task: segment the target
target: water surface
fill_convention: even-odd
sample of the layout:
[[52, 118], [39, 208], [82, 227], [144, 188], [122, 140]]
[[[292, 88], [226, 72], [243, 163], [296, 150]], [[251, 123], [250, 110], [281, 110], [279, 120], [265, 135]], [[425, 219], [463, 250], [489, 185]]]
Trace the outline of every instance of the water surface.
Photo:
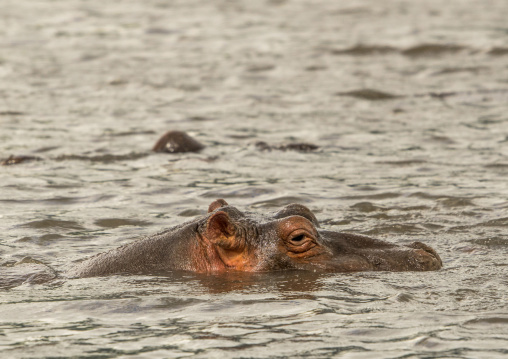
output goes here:
[[[508, 235], [508, 34], [506, 1], [360, 1], [354, 2], [282, 0], [260, 1], [97, 1], [59, 0], [22, 1], [6, 0], [0, 6], [0, 158], [23, 154], [40, 159], [0, 168], [0, 267], [7, 274], [19, 260], [40, 261], [60, 272], [80, 259], [205, 214], [209, 202], [221, 197], [242, 210], [269, 212], [296, 201], [312, 208], [324, 228], [370, 235], [402, 244], [420, 240], [434, 247], [444, 260], [444, 268], [438, 272], [329, 274], [297, 272], [215, 275], [177, 273], [164, 277], [136, 276], [63, 280], [7, 286], [0, 290], [0, 349], [7, 357], [116, 357], [281, 358], [285, 357], [404, 358], [500, 358], [508, 355]], [[162, 155], [149, 152], [158, 137], [169, 129], [186, 131], [208, 147], [198, 154]], [[320, 146], [316, 151], [261, 151], [255, 144], [260, 141], [275, 145], [304, 142]]]

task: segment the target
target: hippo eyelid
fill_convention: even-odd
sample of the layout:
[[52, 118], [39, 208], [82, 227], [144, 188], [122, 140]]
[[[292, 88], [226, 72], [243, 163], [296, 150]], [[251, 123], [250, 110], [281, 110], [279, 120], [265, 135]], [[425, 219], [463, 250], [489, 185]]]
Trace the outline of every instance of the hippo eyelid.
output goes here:
[[289, 234], [287, 238], [288, 243], [289, 242], [294, 246], [303, 246], [306, 244], [315, 240], [314, 236], [304, 229], [297, 229]]

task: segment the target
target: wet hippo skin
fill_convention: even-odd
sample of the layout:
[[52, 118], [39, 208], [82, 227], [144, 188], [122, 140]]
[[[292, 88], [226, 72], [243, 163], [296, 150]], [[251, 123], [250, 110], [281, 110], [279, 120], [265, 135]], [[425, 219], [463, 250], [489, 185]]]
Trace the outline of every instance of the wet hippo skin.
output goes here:
[[66, 273], [70, 277], [80, 277], [103, 276], [115, 274], [163, 274], [173, 270], [184, 270], [204, 273], [209, 272], [242, 271], [257, 272], [290, 269], [337, 272], [372, 271], [420, 271], [437, 270], [443, 266], [439, 255], [430, 247], [417, 241], [409, 245], [398, 245], [369, 237], [320, 229], [317, 219], [309, 209], [299, 204], [292, 204], [269, 216], [263, 217], [242, 212], [220, 199], [211, 203], [206, 216], [194, 220], [87, 259]]
[[174, 130], [166, 132], [163, 136], [161, 136], [152, 149], [154, 152], [177, 153], [194, 152], [198, 152], [202, 150], [205, 146], [190, 136], [186, 133], [181, 131], [172, 131]]
[[[170, 130], [165, 133], [159, 138], [152, 148], [152, 152], [163, 153], [176, 154], [192, 152], [199, 152], [205, 148], [204, 145], [183, 131]], [[55, 159], [59, 161], [72, 160], [88, 160], [94, 162], [98, 162], [109, 163], [113, 162], [141, 158], [147, 156], [147, 153], [132, 153], [125, 155], [111, 154], [90, 155], [70, 154], [57, 156]], [[295, 143], [271, 145], [263, 141], [259, 141], [255, 143], [256, 148], [262, 151], [270, 151], [274, 150], [283, 151], [312, 152], [318, 150], [319, 146], [308, 143]], [[5, 159], [0, 159], [0, 166], [14, 165], [34, 161], [42, 160], [42, 158], [34, 156], [12, 155]]]
[[[198, 152], [206, 147], [183, 131], [167, 131], [163, 136], [161, 136], [151, 150], [159, 153], [172, 153], [170, 154], [193, 152]], [[76, 154], [66, 155], [61, 155], [55, 158], [57, 161], [72, 160], [88, 160], [94, 162], [112, 163], [111, 162], [141, 158], [147, 156], [147, 153], [131, 153], [126, 155], [108, 154], [101, 154], [93, 156]], [[14, 165], [24, 163], [31, 161], [38, 161], [43, 159], [35, 156], [12, 155], [5, 159], [0, 159], [0, 166]]]

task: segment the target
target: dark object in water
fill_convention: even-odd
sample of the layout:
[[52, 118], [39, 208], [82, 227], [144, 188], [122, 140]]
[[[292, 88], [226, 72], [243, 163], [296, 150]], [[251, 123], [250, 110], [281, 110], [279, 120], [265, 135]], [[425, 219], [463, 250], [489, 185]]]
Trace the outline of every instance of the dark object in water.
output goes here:
[[320, 229], [315, 215], [305, 206], [298, 204], [290, 204], [273, 214], [262, 217], [242, 212], [220, 199], [210, 203], [207, 215], [112, 250], [94, 256], [80, 263], [66, 274], [70, 277], [81, 277], [104, 276], [116, 274], [162, 274], [177, 270], [182, 270], [205, 273], [218, 273], [230, 271], [263, 272], [292, 269], [326, 272], [386, 271], [421, 271], [436, 270], [442, 268], [442, 262], [438, 254], [430, 247], [420, 242], [414, 242], [408, 245], [398, 245], [364, 236]]
[[433, 57], [451, 53], [455, 53], [466, 50], [466, 47], [458, 45], [450, 44], [440, 44], [428, 43], [414, 46], [406, 49], [401, 52], [403, 55], [411, 57]]
[[490, 55], [495, 56], [499, 56], [508, 55], [508, 48], [506, 47], [494, 47], [487, 53]]
[[206, 147], [196, 140], [191, 137], [186, 133], [181, 131], [168, 131], [160, 138], [154, 146], [152, 150], [155, 152], [176, 153], [194, 152], [198, 152]]
[[255, 142], [255, 146], [260, 150], [265, 151], [277, 150], [284, 151], [292, 150], [290, 151], [307, 152], [311, 152], [319, 149], [319, 146], [313, 144], [307, 143], [294, 143], [278, 145], [270, 145], [263, 141]]
[[373, 101], [386, 100], [390, 100], [398, 98], [400, 96], [372, 89], [362, 89], [358, 90], [355, 90], [347, 92], [340, 92], [335, 94], [338, 96], [345, 96], [358, 98]]
[[6, 159], [1, 161], [0, 164], [1, 165], [3, 166], [12, 165], [18, 164], [31, 161], [38, 161], [42, 159], [40, 157], [32, 156], [22, 156], [24, 155], [19, 156], [11, 155]]
[[335, 55], [344, 55], [361, 56], [365, 56], [394, 53], [397, 49], [389, 46], [367, 45], [358, 44], [356, 46], [345, 49], [331, 49], [331, 53]]

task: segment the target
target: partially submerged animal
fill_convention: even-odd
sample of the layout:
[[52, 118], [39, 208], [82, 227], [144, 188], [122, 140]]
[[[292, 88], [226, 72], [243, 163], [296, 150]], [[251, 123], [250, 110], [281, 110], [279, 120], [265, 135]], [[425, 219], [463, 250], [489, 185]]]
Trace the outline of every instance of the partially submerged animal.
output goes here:
[[163, 274], [175, 270], [182, 270], [205, 273], [210, 272], [243, 271], [254, 272], [293, 269], [338, 272], [371, 271], [421, 271], [436, 270], [442, 267], [442, 262], [438, 254], [430, 247], [420, 242], [414, 242], [408, 245], [398, 245], [364, 236], [321, 229], [315, 215], [305, 206], [298, 204], [290, 204], [270, 216], [264, 218], [242, 212], [220, 199], [211, 203], [207, 215], [115, 249], [94, 256], [80, 263], [67, 274], [71, 277], [81, 277], [104, 276], [116, 274]]
[[[206, 149], [204, 145], [183, 131], [170, 130], [163, 134], [153, 146], [152, 151], [158, 153], [174, 154], [189, 153], [193, 152], [196, 153]], [[59, 156], [53, 159], [58, 161], [71, 160], [86, 160], [94, 162], [111, 163], [109, 162], [137, 159], [145, 157], [149, 155], [146, 151], [141, 153], [117, 154], [102, 153], [95, 155], [68, 154]], [[294, 151], [306, 153], [316, 151], [320, 146], [308, 143], [269, 144], [263, 141], [257, 141], [254, 146], [259, 150], [264, 151], [270, 151], [274, 150], [283, 151]], [[34, 156], [12, 155], [7, 158], [0, 160], [0, 166], [14, 165], [34, 161], [39, 161], [44, 160], [40, 157]], [[51, 147], [42, 150], [54, 149]]]
[[168, 131], [158, 140], [152, 149], [155, 152], [176, 153], [195, 152], [199, 152], [206, 147], [186, 133], [181, 131]]

